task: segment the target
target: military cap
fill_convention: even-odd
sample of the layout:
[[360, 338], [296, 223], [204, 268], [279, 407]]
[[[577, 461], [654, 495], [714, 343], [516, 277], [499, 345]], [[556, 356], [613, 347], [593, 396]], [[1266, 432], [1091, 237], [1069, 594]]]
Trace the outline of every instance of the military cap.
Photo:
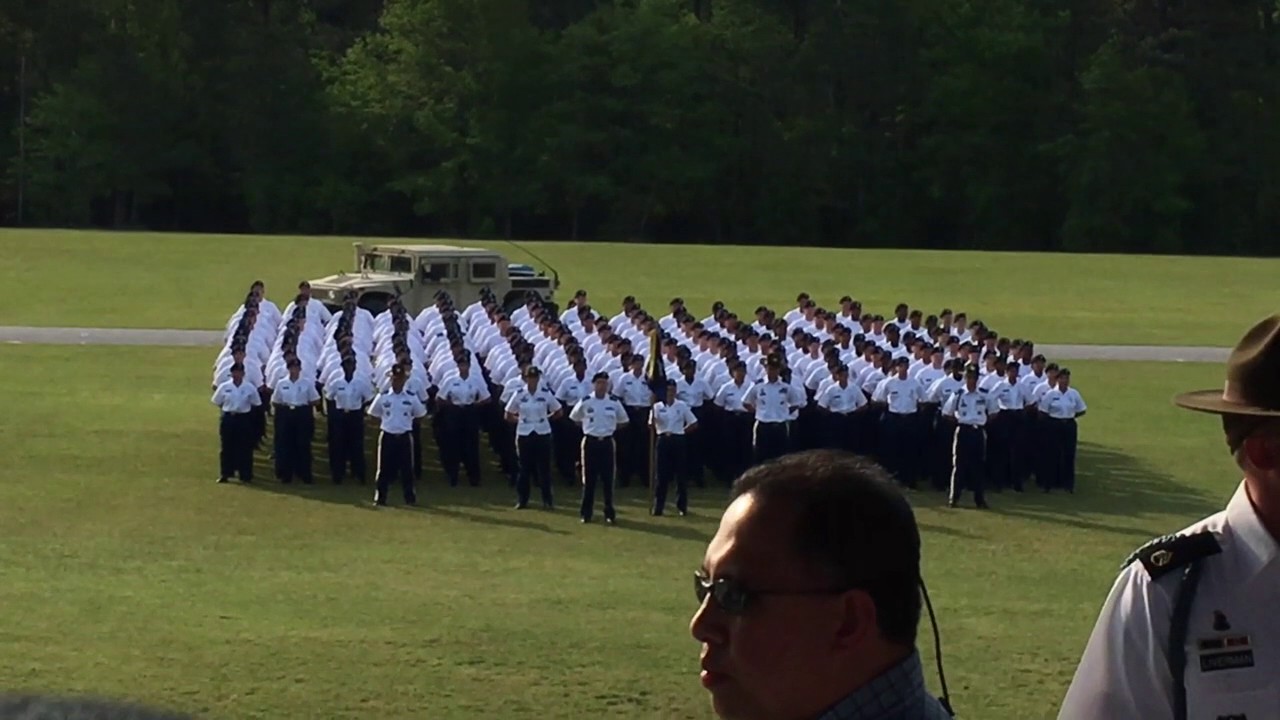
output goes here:
[[526, 367], [522, 374], [525, 379], [538, 378], [542, 376], [541, 370], [535, 366], [531, 365]]
[[977, 377], [980, 375], [980, 371], [977, 365], [970, 364], [965, 367], [965, 377]]
[[396, 378], [400, 378], [405, 377], [406, 371], [403, 365], [399, 364], [394, 364], [391, 369], [391, 377]]
[[777, 354], [772, 354], [767, 357], [765, 364], [767, 368], [782, 368], [782, 360]]
[[1039, 362], [1042, 363], [1047, 361], [1047, 358], [1042, 354], [1037, 354], [1032, 358], [1032, 362], [1035, 363]]
[[232, 364], [230, 371], [232, 373], [243, 373], [245, 370], [244, 364], [237, 362]]
[[287, 368], [301, 367], [301, 363], [299, 359], [295, 356], [287, 360], [286, 365]]
[[1064, 367], [1059, 370], [1059, 377], [1071, 377], [1071, 371], [1067, 368]]
[[895, 366], [909, 366], [911, 361], [905, 356], [901, 356], [894, 359], [893, 364]]
[[594, 374], [592, 378], [592, 383], [597, 382], [602, 380], [607, 381], [609, 380], [609, 376], [607, 372], [600, 371]]
[[341, 364], [343, 368], [354, 368], [358, 365], [355, 356], [349, 355], [342, 358]]
[[1058, 371], [1061, 369], [1057, 363], [1050, 363], [1045, 367], [1046, 371]]
[[842, 363], [835, 366], [834, 371], [835, 375], [841, 375], [848, 374], [849, 370], [849, 367]]

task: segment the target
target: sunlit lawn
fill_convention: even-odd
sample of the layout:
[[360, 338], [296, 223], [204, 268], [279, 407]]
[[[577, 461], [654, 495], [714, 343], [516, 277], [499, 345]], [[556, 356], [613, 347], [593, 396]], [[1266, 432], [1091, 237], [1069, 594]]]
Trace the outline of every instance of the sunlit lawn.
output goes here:
[[[208, 351], [122, 348], [0, 347], [0, 438], [7, 468], [0, 489], [0, 603], [6, 622], [0, 625], [0, 687], [118, 695], [224, 718], [587, 718], [710, 718], [686, 624], [693, 607], [689, 578], [712, 531], [724, 495], [710, 490], [695, 497], [692, 517], [648, 518], [639, 490], [628, 491], [618, 527], [578, 524], [567, 487], [561, 489], [561, 510], [513, 512], [506, 484], [491, 475], [483, 489], [448, 489], [431, 467], [422, 509], [369, 509], [367, 487], [280, 487], [263, 471], [256, 486], [216, 485], [216, 411], [208, 402]], [[1173, 409], [1168, 398], [1175, 390], [1219, 384], [1220, 368], [1197, 365], [1074, 362], [1076, 380], [1091, 407], [1081, 427], [1080, 488], [1078, 495], [994, 495], [992, 513], [947, 509], [933, 492], [913, 495], [925, 537], [926, 576], [940, 617], [953, 703], [964, 718], [1051, 718], [1118, 564], [1131, 549], [1226, 503], [1236, 478], [1212, 420]], [[255, 273], [247, 264], [221, 278]]]
[[[1280, 272], [1280, 260], [1130, 256], [642, 245], [635, 244], [527, 243], [527, 247], [559, 270], [564, 298], [580, 287], [591, 291], [594, 304], [614, 313], [623, 295], [634, 293], [649, 310], [664, 313], [671, 297], [682, 296], [701, 316], [717, 298], [747, 316], [762, 302], [781, 309], [792, 307], [796, 293], [807, 290], [821, 303], [833, 307], [845, 293], [862, 300], [868, 310], [888, 315], [899, 301], [936, 313], [946, 306], [982, 319], [1000, 333], [1054, 343], [1233, 345], [1246, 322], [1276, 310], [1275, 278]], [[266, 280], [270, 296], [283, 304], [290, 299], [298, 281], [353, 269], [352, 239], [0, 230], [0, 325], [178, 328], [220, 328], [255, 277]], [[504, 242], [468, 243], [499, 248], [514, 262], [528, 262], [530, 257]]]

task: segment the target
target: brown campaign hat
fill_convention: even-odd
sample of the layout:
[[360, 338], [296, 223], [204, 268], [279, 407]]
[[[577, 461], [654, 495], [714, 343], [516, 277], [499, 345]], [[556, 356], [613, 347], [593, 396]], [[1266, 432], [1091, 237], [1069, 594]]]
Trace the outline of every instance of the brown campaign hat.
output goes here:
[[1280, 315], [1273, 315], [1258, 323], [1245, 334], [1231, 354], [1227, 364], [1226, 381], [1222, 389], [1196, 391], [1180, 394], [1174, 398], [1175, 404], [1191, 410], [1222, 415], [1237, 415], [1267, 417], [1280, 417]]

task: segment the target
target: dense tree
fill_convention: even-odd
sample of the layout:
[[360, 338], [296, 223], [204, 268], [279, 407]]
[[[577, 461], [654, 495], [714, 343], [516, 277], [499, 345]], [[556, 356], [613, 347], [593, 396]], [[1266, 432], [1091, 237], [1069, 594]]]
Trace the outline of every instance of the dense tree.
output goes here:
[[1210, 253], [1280, 254], [1280, 45], [1277, 0], [1234, 2], [1139, 0], [629, 0], [214, 0], [190, 4], [175, 0], [19, 1], [0, 5], [0, 222], [29, 224], [231, 231], [629, 239], [739, 243]]

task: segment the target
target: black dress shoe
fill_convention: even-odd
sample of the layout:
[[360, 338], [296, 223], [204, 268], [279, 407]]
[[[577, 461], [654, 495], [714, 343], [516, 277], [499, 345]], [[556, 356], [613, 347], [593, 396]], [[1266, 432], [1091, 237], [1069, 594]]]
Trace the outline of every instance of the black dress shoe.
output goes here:
[[605, 518], [605, 523], [609, 525], [613, 525], [617, 522], [615, 518]]
[[220, 484], [228, 482], [228, 478], [224, 476], [221, 476], [215, 481]]
[[990, 506], [984, 501], [976, 503], [976, 507], [979, 509], [989, 509]]
[[678, 514], [681, 518], [687, 516], [688, 512], [687, 510], [680, 510], [679, 509]]
[[528, 506], [527, 503], [517, 503], [514, 507], [514, 509], [519, 510], [527, 509]]
[[580, 518], [580, 523], [583, 524], [587, 524], [591, 523], [591, 518], [583, 517], [584, 518]]
[[957, 508], [958, 506], [958, 502], [954, 500], [948, 500], [947, 506], [950, 508]]

